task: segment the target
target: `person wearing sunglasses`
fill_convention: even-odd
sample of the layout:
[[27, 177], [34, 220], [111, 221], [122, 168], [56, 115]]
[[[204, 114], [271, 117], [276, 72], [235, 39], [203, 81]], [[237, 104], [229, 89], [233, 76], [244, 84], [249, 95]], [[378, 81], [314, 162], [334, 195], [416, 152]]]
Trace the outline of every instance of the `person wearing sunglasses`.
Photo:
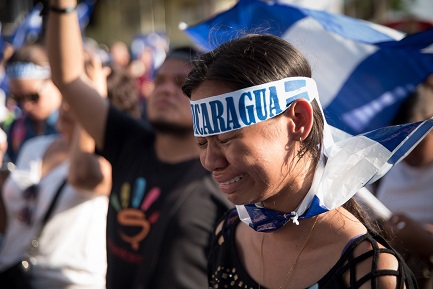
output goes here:
[[55, 124], [57, 120], [57, 112], [61, 102], [61, 94], [51, 80], [51, 74], [47, 54], [45, 48], [38, 44], [26, 44], [14, 52], [6, 64], [6, 74], [9, 80], [9, 96], [17, 105], [21, 112], [14, 120], [8, 128], [8, 147], [7, 156], [11, 162], [15, 162], [22, 145], [27, 140], [35, 136], [56, 134]]
[[[105, 234], [108, 200], [107, 196], [111, 187], [111, 168], [106, 160], [95, 154], [93, 141], [76, 122], [75, 116], [64, 101], [60, 106], [57, 127], [59, 134], [34, 137], [24, 144], [17, 158], [16, 167], [5, 181], [2, 193], [6, 210], [7, 224], [3, 244], [0, 250], [0, 288], [7, 289], [25, 288], [22, 279], [30, 280], [24, 284], [34, 289], [50, 288], [105, 289], [106, 257]], [[16, 264], [23, 264], [27, 262], [25, 266], [29, 273], [24, 276], [16, 277]], [[55, 199], [58, 193], [58, 197], [48, 218], [45, 217]]]

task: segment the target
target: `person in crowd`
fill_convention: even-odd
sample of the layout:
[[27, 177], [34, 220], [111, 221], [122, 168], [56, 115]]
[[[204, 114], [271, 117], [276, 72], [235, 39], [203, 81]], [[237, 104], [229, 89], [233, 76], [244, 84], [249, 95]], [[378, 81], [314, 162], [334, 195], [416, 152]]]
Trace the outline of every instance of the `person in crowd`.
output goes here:
[[140, 101], [145, 102], [151, 94], [154, 87], [153, 83], [155, 70], [154, 65], [155, 52], [154, 52], [153, 48], [146, 46], [142, 50], [137, 56], [137, 58], [132, 61], [128, 69], [131, 75], [136, 78], [140, 94]]
[[61, 97], [60, 93], [51, 80], [51, 73], [49, 65], [48, 58], [45, 48], [39, 44], [26, 44], [14, 52], [7, 62], [6, 67], [6, 72], [9, 82], [9, 87], [10, 97], [16, 102], [17, 106], [21, 109], [22, 113], [13, 120], [9, 127], [7, 132], [8, 140], [7, 158], [14, 163], [21, 147], [25, 141], [35, 136], [55, 134], [57, 133], [55, 128], [58, 114], [58, 109], [61, 102]]
[[4, 162], [6, 152], [7, 148], [7, 136], [5, 132], [1, 129], [0, 130], [0, 164], [2, 164], [0, 168], [0, 248], [1, 250], [4, 234], [6, 230], [6, 213], [4, 205], [4, 203], [1, 192], [1, 188], [5, 180], [8, 176], [10, 172], [11, 168], [9, 167], [8, 166], [8, 162]]
[[138, 52], [136, 58], [132, 60], [128, 68], [129, 73], [136, 81], [139, 94], [139, 101], [143, 111], [142, 115], [142, 120], [145, 125], [150, 129], [152, 129], [147, 118], [147, 101], [149, 97], [154, 89], [154, 75], [155, 69], [154, 65], [155, 57], [155, 50], [151, 47], [147, 46], [143, 46], [139, 53]]
[[207, 286], [206, 268], [210, 242], [216, 222], [229, 207], [229, 203], [222, 195], [209, 173], [203, 169], [198, 158], [198, 151], [192, 131], [192, 119], [188, 100], [183, 95], [181, 86], [191, 67], [190, 60], [197, 53], [191, 48], [173, 49], [157, 72], [155, 80], [155, 88], [148, 100], [148, 118], [156, 132], [151, 133], [138, 121], [121, 113], [102, 98], [83, 77], [83, 67], [77, 59], [83, 59], [81, 35], [76, 12], [76, 1], [52, 0], [48, 8], [47, 41], [53, 80], [60, 90], [81, 124], [94, 139], [99, 153], [112, 164], [113, 180], [107, 219], [107, 288], [141, 288], [174, 289], [178, 288], [201, 289]]
[[[377, 197], [394, 215], [384, 223], [384, 227], [392, 239], [393, 244], [405, 258], [418, 280], [420, 288], [427, 289], [433, 288], [433, 241], [433, 132], [429, 132], [416, 148], [399, 163], [394, 166], [380, 181], [376, 193]], [[396, 125], [424, 120], [433, 116], [433, 85], [426, 82], [419, 85], [416, 89], [401, 105], [392, 123]]]
[[8, 104], [8, 100], [7, 96], [9, 92], [9, 82], [5, 72], [6, 64], [8, 60], [13, 53], [14, 49], [12, 45], [4, 41], [3, 50], [4, 51], [0, 51], [0, 128], [6, 130], [13, 119], [14, 114], [9, 108]]
[[[18, 282], [23, 282], [25, 278], [16, 279], [16, 263], [19, 267], [23, 259], [31, 266], [30, 275], [31, 288], [66, 288], [70, 289], [105, 288], [106, 261], [105, 238], [106, 219], [108, 203], [108, 196], [111, 186], [111, 171], [108, 162], [101, 157], [94, 154], [94, 142], [76, 122], [74, 116], [67, 103], [63, 103], [59, 110], [59, 117], [57, 123], [58, 135], [38, 136], [27, 141], [18, 155], [16, 167], [5, 181], [2, 192], [7, 215], [7, 224], [3, 246], [0, 252], [0, 282], [2, 288], [9, 289], [28, 288]], [[59, 196], [50, 216], [43, 226], [40, 234], [38, 232], [50, 205], [59, 190]], [[38, 245], [34, 247], [34, 238], [38, 239]]]
[[[52, 142], [46, 151], [49, 159], [62, 159], [62, 155], [67, 153], [67, 159], [63, 162], [69, 162], [68, 177], [68, 183], [73, 186], [76, 196], [68, 196], [71, 207], [82, 207], [74, 214], [84, 214], [79, 218], [65, 214], [62, 218], [55, 216], [52, 222], [59, 222], [63, 229], [67, 229], [77, 219], [80, 233], [76, 232], [77, 228], [71, 232], [79, 242], [76, 251], [71, 250], [68, 254], [73, 255], [77, 251], [85, 252], [83, 259], [78, 259], [73, 256], [73, 261], [64, 260], [62, 264], [56, 260], [63, 251], [62, 246], [66, 244], [72, 246], [73, 238], [61, 230], [56, 233], [64, 234], [66, 243], [61, 239], [58, 243], [45, 241], [45, 245], [52, 247], [50, 251], [39, 254], [31, 253], [37, 265], [40, 259], [47, 258], [43, 267], [45, 274], [40, 274], [38, 264], [32, 277], [36, 288], [105, 288], [106, 253], [105, 248], [105, 229], [108, 198], [104, 197], [105, 201], [99, 200], [91, 200], [92, 195], [108, 195], [111, 184], [111, 166], [107, 161], [93, 154], [95, 149], [94, 142], [81, 128], [76, 122], [66, 103], [60, 108], [60, 116], [57, 126], [62, 135], [67, 137], [63, 140], [51, 137], [38, 137], [29, 141], [29, 148], [38, 147], [40, 142]], [[105, 97], [106, 93], [114, 106], [138, 119], [139, 104], [136, 95], [127, 93], [131, 88], [132, 78], [128, 81], [115, 69], [107, 71], [96, 54], [90, 54], [86, 63], [86, 73], [94, 84], [98, 83], [98, 88]], [[22, 233], [17, 227], [17, 223], [11, 211], [9, 215], [11, 229], [8, 235], [7, 251], [12, 255], [6, 256], [5, 266], [15, 264], [17, 257], [27, 254], [27, 247], [22, 244], [15, 247], [11, 235], [17, 237]], [[23, 171], [19, 169], [12, 178], [17, 182], [27, 182], [21, 177]], [[0, 279], [5, 286], [11, 282], [4, 273], [0, 273]], [[11, 201], [10, 191], [6, 191], [6, 201]], [[16, 214], [20, 220], [25, 217], [21, 211]], [[54, 272], [62, 272], [53, 278], [48, 276]], [[112, 75], [109, 81], [104, 81], [106, 74]], [[23, 155], [30, 154], [29, 149], [24, 148]], [[81, 267], [77, 266], [76, 261], [86, 265]], [[13, 210], [13, 205], [8, 204], [8, 209]], [[90, 197], [84, 197], [80, 194], [90, 194]], [[102, 227], [96, 229], [92, 227], [99, 225]], [[80, 276], [77, 276], [77, 271], [82, 271]], [[90, 225], [84, 228], [83, 223]], [[2, 220], [7, 220], [6, 216], [3, 216]], [[27, 225], [21, 228], [27, 230]], [[44, 236], [50, 232], [44, 232]], [[94, 275], [91, 279], [88, 275]], [[10, 288], [14, 288], [11, 283]]]
[[111, 63], [113, 66], [117, 66], [121, 68], [126, 69], [130, 63], [131, 59], [130, 53], [128, 47], [124, 42], [120, 41], [115, 41], [110, 45], [109, 52], [111, 59]]
[[368, 224], [352, 198], [341, 207], [337, 198], [349, 188], [328, 187], [333, 183], [330, 165], [335, 164], [330, 156], [324, 154], [334, 145], [330, 138], [330, 128], [325, 121], [318, 97], [317, 87], [311, 76], [311, 69], [305, 57], [285, 40], [275, 36], [251, 34], [224, 43], [214, 50], [201, 56], [196, 62], [183, 87], [183, 91], [190, 99], [196, 143], [200, 150], [200, 158], [204, 167], [211, 172], [221, 189], [236, 208], [229, 212], [217, 228], [209, 259], [209, 288], [330, 288], [417, 288], [413, 275], [398, 253]]
[[141, 119], [141, 107], [139, 99], [139, 95], [136, 83], [134, 79], [126, 70], [114, 66], [109, 68], [107, 79], [107, 96], [111, 103], [115, 106], [128, 113], [133, 117], [137, 119]]

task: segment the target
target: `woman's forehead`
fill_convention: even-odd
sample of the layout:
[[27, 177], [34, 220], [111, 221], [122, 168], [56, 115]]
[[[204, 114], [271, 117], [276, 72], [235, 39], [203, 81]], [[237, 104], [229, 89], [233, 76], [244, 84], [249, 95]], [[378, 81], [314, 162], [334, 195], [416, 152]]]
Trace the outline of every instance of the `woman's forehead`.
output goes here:
[[198, 100], [214, 96], [219, 95], [233, 91], [235, 89], [231, 89], [229, 85], [223, 82], [219, 81], [210, 80], [206, 80], [200, 84], [197, 88], [192, 91], [191, 96], [191, 100]]
[[29, 91], [33, 92], [36, 91], [44, 80], [38, 79], [10, 79], [9, 82], [9, 86], [12, 91]]

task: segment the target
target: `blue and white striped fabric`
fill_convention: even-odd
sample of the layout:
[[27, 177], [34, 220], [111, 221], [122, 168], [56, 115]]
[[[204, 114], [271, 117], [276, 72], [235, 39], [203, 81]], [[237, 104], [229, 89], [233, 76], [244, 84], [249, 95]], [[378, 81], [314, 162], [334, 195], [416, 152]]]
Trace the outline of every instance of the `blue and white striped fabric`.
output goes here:
[[19, 48], [29, 40], [36, 40], [42, 31], [42, 17], [40, 14], [43, 7], [42, 3], [37, 3], [32, 9], [18, 26], [10, 37], [9, 41], [15, 49]]
[[317, 83], [322, 104], [328, 123], [351, 134], [363, 133], [386, 125], [391, 121], [401, 102], [421, 82], [433, 71], [433, 29], [407, 36], [389, 28], [353, 18], [276, 2], [266, 2], [258, 0], [241, 0], [233, 8], [199, 24], [186, 28], [185, 31], [192, 40], [206, 50], [210, 50], [222, 43], [246, 33], [269, 33], [284, 38], [305, 54], [313, 69], [313, 78]]
[[[41, 14], [43, 7], [42, 3], [37, 3], [18, 26], [12, 34], [9, 41], [15, 49], [19, 48], [27, 42], [36, 40], [42, 32], [42, 24], [43, 20]], [[87, 0], [83, 1], [77, 5], [77, 10], [80, 26], [83, 30], [87, 25], [94, 8], [95, 0]]]
[[[297, 212], [301, 218], [307, 218], [316, 215], [314, 211], [320, 207], [327, 210], [341, 206], [361, 188], [379, 179], [386, 173], [397, 163], [410, 153], [413, 149], [433, 127], [433, 118], [424, 121], [395, 126], [385, 127], [360, 135], [346, 138], [335, 143], [332, 147], [325, 165], [322, 167], [323, 171], [315, 175], [311, 192], [318, 199], [312, 202], [317, 202], [317, 207], [311, 206], [307, 209], [307, 204], [301, 204]], [[332, 198], [326, 196], [332, 193]]]
[[[5, 98], [8, 91], [8, 83], [6, 75], [4, 70], [0, 70], [0, 98]], [[6, 43], [4, 39], [2, 32], [1, 34], [2, 29], [1, 22], [0, 25], [0, 61], [2, 61], [4, 56], [4, 51]], [[2, 105], [2, 103], [0, 103], [0, 108]]]

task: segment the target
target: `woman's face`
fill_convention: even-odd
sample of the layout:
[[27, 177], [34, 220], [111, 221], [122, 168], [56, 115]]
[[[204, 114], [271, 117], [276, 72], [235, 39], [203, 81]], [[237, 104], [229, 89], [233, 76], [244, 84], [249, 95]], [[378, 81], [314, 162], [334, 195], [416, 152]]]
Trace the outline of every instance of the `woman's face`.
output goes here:
[[[287, 131], [287, 118], [283, 115], [278, 117], [230, 132], [208, 137], [196, 137], [200, 152], [200, 159], [203, 166], [212, 173], [220, 188], [227, 196], [231, 202], [238, 205], [243, 204], [260, 202], [266, 200], [276, 200], [280, 191], [292, 188], [294, 177], [297, 173], [294, 170], [293, 158], [294, 152], [298, 147], [295, 141], [291, 140]], [[233, 91], [220, 82], [205, 81], [191, 94], [191, 100], [197, 100]]]
[[32, 119], [36, 121], [43, 121], [51, 115], [58, 107], [60, 103], [60, 94], [50, 79], [10, 79], [10, 91], [18, 106]]

